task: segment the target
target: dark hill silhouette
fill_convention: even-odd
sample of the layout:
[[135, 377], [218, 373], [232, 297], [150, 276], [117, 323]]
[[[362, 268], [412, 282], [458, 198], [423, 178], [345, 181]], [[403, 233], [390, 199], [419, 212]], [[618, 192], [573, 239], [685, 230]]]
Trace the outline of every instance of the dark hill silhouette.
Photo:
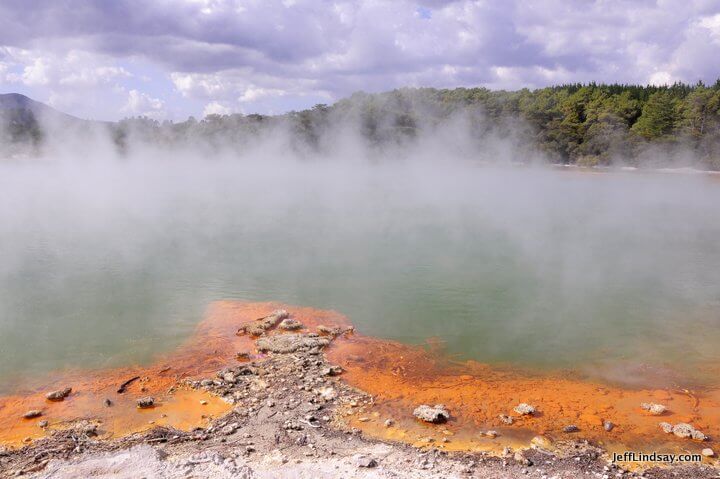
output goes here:
[[9, 93], [7, 94], [0, 94], [0, 111], [6, 115], [10, 114], [15, 115], [19, 118], [28, 118], [31, 116], [38, 120], [41, 118], [45, 118], [49, 120], [84, 121], [75, 117], [59, 111], [43, 103], [39, 102], [19, 93]]

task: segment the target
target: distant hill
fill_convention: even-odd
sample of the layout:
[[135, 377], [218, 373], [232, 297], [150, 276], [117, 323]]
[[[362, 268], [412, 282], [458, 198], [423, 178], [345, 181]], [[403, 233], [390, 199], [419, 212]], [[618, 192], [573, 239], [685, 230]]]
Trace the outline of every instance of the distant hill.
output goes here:
[[0, 110], [6, 115], [13, 113], [17, 114], [21, 118], [27, 118], [31, 115], [37, 119], [40, 117], [50, 119], [55, 119], [69, 121], [84, 121], [75, 117], [59, 111], [43, 103], [34, 100], [24, 95], [16, 93], [9, 93], [7, 94], [0, 94]]
[[70, 115], [61, 112], [49, 106], [21, 94], [10, 93], [8, 94], [0, 94], [0, 157], [26, 156], [36, 154], [42, 146], [49, 124], [63, 130], [85, 124], [86, 122]]
[[9, 93], [7, 94], [0, 94], [0, 109], [30, 109], [51, 108], [30, 98], [24, 95], [16, 93]]

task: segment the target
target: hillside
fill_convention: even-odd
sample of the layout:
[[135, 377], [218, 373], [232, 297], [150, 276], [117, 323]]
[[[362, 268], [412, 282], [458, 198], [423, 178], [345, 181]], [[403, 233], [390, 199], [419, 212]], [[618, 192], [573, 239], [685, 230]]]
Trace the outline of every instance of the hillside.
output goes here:
[[59, 111], [49, 106], [18, 93], [10, 93], [8, 94], [0, 94], [0, 154], [7, 156], [37, 152], [42, 145], [48, 127], [63, 128], [85, 124], [85, 121]]
[[20, 113], [25, 116], [32, 114], [36, 117], [41, 117], [69, 121], [84, 121], [75, 117], [59, 111], [43, 103], [34, 100], [24, 95], [16, 93], [10, 93], [6, 94], [0, 94], [0, 111], [6, 114], [11, 112]]
[[24, 110], [39, 111], [51, 108], [37, 101], [35, 101], [24, 95], [15, 93], [11, 93], [7, 94], [0, 94], [0, 110]]

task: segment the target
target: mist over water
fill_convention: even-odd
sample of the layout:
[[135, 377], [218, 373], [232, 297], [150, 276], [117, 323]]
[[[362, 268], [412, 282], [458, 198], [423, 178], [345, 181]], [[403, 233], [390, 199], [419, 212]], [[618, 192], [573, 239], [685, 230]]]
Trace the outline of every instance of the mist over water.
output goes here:
[[403, 162], [369, 166], [365, 163], [270, 161], [252, 163], [222, 160], [207, 162], [179, 160], [165, 161], [25, 163], [0, 165], [0, 389], [11, 390], [17, 377], [69, 367], [99, 367], [147, 361], [160, 352], [172, 349], [191, 333], [210, 301], [221, 299], [270, 300], [337, 310], [347, 315], [362, 333], [414, 343], [438, 336], [459, 357], [531, 368], [593, 369], [596, 364], [647, 365], [670, 368], [691, 379], [709, 383], [714, 380], [702, 374], [703, 366], [720, 362], [720, 212], [720, 182], [704, 176], [639, 173], [592, 174], [535, 168], [485, 167], [444, 161], [442, 170], [426, 162]]

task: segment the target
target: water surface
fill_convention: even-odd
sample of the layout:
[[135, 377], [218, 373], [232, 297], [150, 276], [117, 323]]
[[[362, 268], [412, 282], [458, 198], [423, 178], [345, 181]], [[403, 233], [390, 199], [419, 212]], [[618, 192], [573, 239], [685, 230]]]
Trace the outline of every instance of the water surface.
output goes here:
[[259, 168], [241, 164], [133, 164], [119, 165], [3, 165], [0, 169], [0, 390], [11, 390], [21, 377], [68, 367], [101, 367], [149, 361], [157, 352], [170, 350], [190, 334], [210, 302], [217, 299], [274, 300], [346, 313], [362, 333], [414, 343], [438, 336], [457, 357], [530, 368], [564, 368], [591, 372], [615, 379], [630, 379], [638, 366], [676, 373], [689, 381], [714, 382], [706, 366], [720, 364], [720, 183], [703, 176], [629, 173], [590, 174], [529, 169], [504, 170], [475, 167], [376, 167], [281, 164]]

